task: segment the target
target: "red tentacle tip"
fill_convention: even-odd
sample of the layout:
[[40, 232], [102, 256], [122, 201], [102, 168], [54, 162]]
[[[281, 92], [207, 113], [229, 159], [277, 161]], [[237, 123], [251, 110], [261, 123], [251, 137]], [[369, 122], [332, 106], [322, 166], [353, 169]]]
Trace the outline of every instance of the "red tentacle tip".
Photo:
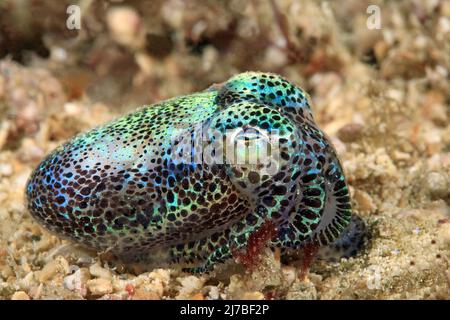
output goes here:
[[305, 280], [309, 272], [310, 267], [312, 264], [320, 246], [319, 245], [319, 244], [312, 242], [314, 243], [310, 243], [306, 244], [302, 250], [303, 252], [303, 257], [301, 263], [299, 277], [300, 280], [303, 281]]
[[236, 260], [243, 265], [247, 270], [251, 271], [259, 264], [262, 252], [269, 242], [271, 240], [277, 235], [277, 227], [272, 221], [268, 220], [262, 224], [259, 228], [250, 235], [247, 244], [246, 249], [239, 251], [235, 249], [232, 249], [232, 253]]

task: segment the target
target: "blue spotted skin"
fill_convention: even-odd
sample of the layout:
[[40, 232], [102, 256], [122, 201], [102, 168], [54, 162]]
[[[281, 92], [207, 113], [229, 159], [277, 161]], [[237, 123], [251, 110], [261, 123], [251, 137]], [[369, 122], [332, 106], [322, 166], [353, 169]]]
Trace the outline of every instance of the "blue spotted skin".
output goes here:
[[[268, 245], [288, 250], [302, 248], [305, 244], [313, 243], [324, 246], [336, 240], [350, 222], [351, 210], [348, 189], [342, 169], [333, 147], [328, 139], [315, 123], [307, 95], [303, 90], [278, 75], [266, 73], [249, 72], [237, 75], [218, 87], [165, 101], [145, 107], [75, 138], [55, 150], [42, 161], [30, 177], [26, 190], [29, 212], [45, 227], [59, 235], [100, 251], [110, 251], [126, 262], [145, 262], [150, 264], [177, 263], [188, 267], [191, 272], [203, 272], [230, 258], [234, 250], [244, 249], [250, 236], [266, 222], [271, 221], [276, 227], [276, 235]], [[270, 153], [266, 164], [237, 163], [226, 159], [222, 164], [204, 160], [208, 157], [205, 152], [201, 161], [182, 162], [177, 160], [192, 142], [202, 137], [190, 154], [194, 158], [206, 147], [218, 141], [216, 133], [236, 132], [235, 141], [259, 141], [264, 137], [276, 134], [278, 138], [277, 152]], [[245, 155], [245, 149], [236, 151]]]

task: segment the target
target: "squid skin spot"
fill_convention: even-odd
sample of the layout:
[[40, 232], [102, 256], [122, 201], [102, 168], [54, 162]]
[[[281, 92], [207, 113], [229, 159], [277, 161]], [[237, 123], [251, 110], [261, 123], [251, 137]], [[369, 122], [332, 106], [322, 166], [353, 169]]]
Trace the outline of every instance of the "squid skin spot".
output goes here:
[[286, 194], [287, 190], [285, 186], [281, 185], [282, 186], [278, 185], [273, 188], [273, 194], [276, 195], [282, 195]]
[[305, 190], [304, 195], [310, 197], [320, 196], [321, 194], [321, 190], [317, 188], [313, 188]]
[[309, 174], [307, 175], [306, 175], [301, 178], [303, 183], [308, 183], [312, 181], [317, 178], [317, 175], [315, 174]]

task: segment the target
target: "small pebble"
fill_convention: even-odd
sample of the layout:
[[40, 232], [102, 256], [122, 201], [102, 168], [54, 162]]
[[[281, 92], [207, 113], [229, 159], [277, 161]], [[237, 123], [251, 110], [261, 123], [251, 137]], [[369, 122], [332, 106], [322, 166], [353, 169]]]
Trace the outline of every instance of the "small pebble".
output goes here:
[[180, 286], [182, 286], [177, 297], [177, 299], [185, 299], [199, 292], [202, 288], [204, 284], [205, 280], [204, 278], [200, 278], [195, 276], [189, 276], [185, 277], [181, 277], [176, 280], [182, 285]]
[[11, 164], [7, 163], [3, 164], [0, 164], [0, 176], [2, 176], [6, 177], [11, 176], [13, 172], [13, 168]]
[[86, 296], [87, 292], [87, 287], [86, 282], [90, 279], [90, 275], [88, 269], [84, 268], [80, 268], [77, 270], [72, 274], [65, 277], [63, 281], [64, 286], [69, 290], [78, 292], [82, 297]]
[[124, 46], [132, 48], [140, 48], [144, 45], [145, 34], [140, 16], [134, 8], [122, 6], [124, 7], [117, 7], [110, 9], [107, 13], [106, 20], [113, 39]]
[[159, 300], [160, 298], [160, 297], [157, 293], [145, 290], [146, 289], [138, 288], [140, 289], [136, 289], [133, 295], [132, 294], [131, 300]]
[[216, 286], [211, 286], [209, 289], [209, 291], [208, 298], [212, 300], [218, 300], [220, 296], [219, 293], [219, 288]]
[[99, 278], [107, 279], [111, 279], [112, 277], [111, 273], [109, 270], [102, 267], [101, 266], [99, 262], [97, 262], [89, 267], [89, 271], [91, 274], [92, 275]]
[[68, 273], [69, 271], [69, 265], [66, 259], [59, 255], [56, 259], [51, 261], [45, 265], [43, 269], [39, 272], [38, 273], [38, 277], [37, 277], [40, 282], [46, 282], [46, 281], [51, 279], [55, 276], [59, 274], [63, 274], [64, 275]]
[[254, 292], [245, 292], [242, 297], [243, 300], [264, 300], [265, 298], [263, 293], [261, 292], [256, 291]]
[[193, 300], [205, 300], [205, 298], [203, 294], [201, 293], [197, 293], [195, 294], [190, 297], [192, 301]]
[[439, 199], [443, 199], [448, 195], [450, 194], [448, 179], [445, 175], [445, 173], [433, 172], [431, 172], [427, 175], [426, 180], [426, 186], [430, 195], [430, 197], [434, 200]]
[[288, 300], [313, 300], [317, 299], [317, 291], [314, 285], [311, 281], [307, 280], [308, 281], [298, 281], [293, 284], [290, 288], [286, 296], [287, 301]]
[[30, 288], [29, 293], [33, 300], [34, 299], [40, 299], [41, 296], [43, 291], [43, 285], [42, 283], [37, 286], [34, 286]]
[[30, 300], [30, 298], [27, 293], [26, 293], [23, 291], [18, 291], [16, 292], [12, 295], [11, 300]]
[[450, 225], [449, 223], [445, 223], [441, 225], [440, 224], [438, 231], [438, 236], [442, 241], [445, 246], [450, 249]]
[[353, 142], [361, 138], [362, 136], [363, 131], [364, 127], [360, 124], [354, 123], [349, 123], [338, 130], [337, 135], [341, 141], [348, 143], [349, 142]]
[[290, 266], [283, 266], [281, 269], [281, 273], [282, 271], [284, 281], [289, 285], [292, 285], [295, 281], [297, 277], [297, 274], [296, 269]]
[[113, 288], [112, 284], [110, 280], [101, 278], [97, 278], [97, 279], [88, 280], [87, 283], [87, 287], [90, 293], [93, 295], [99, 296], [107, 294], [112, 293], [113, 289]]
[[358, 210], [363, 213], [374, 213], [376, 209], [376, 206], [372, 198], [367, 192], [360, 190], [355, 190], [354, 196], [354, 200], [355, 200], [358, 206]]

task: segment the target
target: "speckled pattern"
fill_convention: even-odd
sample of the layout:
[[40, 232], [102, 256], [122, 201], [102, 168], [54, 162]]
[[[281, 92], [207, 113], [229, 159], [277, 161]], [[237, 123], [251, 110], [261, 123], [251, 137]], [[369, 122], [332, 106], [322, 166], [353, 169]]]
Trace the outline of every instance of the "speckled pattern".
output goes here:
[[[202, 272], [231, 257], [233, 250], [245, 248], [248, 238], [269, 220], [277, 226], [276, 234], [269, 245], [287, 250], [300, 248], [311, 242], [326, 245], [336, 240], [350, 222], [351, 210], [348, 189], [342, 169], [332, 145], [315, 123], [306, 92], [276, 74], [249, 72], [237, 75], [221, 85], [202, 92], [176, 98], [145, 107], [96, 129], [76, 137], [53, 152], [39, 165], [30, 178], [26, 191], [29, 211], [40, 223], [53, 232], [100, 251], [109, 251], [125, 261], [147, 261], [152, 263], [175, 262], [190, 267], [189, 271]], [[238, 132], [235, 139], [246, 141], [257, 140], [277, 132], [279, 158], [272, 153], [267, 164], [238, 164], [225, 160], [223, 164], [205, 161], [207, 154], [203, 153], [203, 161], [182, 162], [176, 160], [193, 140], [203, 137], [191, 150], [192, 159], [217, 139], [216, 133], [226, 134], [231, 131]]]

